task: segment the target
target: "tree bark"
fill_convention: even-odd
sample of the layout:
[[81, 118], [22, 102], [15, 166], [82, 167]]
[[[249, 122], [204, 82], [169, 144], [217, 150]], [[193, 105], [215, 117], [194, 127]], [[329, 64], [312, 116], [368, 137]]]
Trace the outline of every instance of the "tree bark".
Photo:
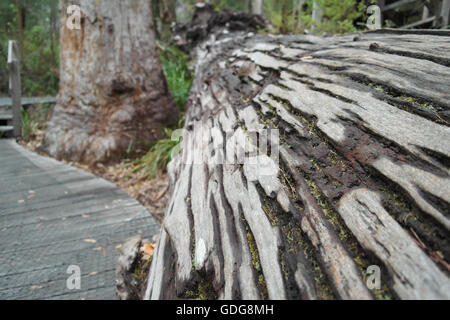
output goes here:
[[[448, 31], [432, 32], [383, 30], [364, 34], [324, 38], [312, 36], [265, 36], [239, 32], [226, 35], [218, 31], [196, 48], [196, 74], [189, 101], [179, 153], [169, 165], [171, 196], [149, 274], [145, 299], [207, 298], [232, 299], [450, 299], [449, 261], [450, 257], [449, 119], [450, 56]], [[381, 274], [379, 290], [371, 284], [370, 266], [379, 266]], [[269, 137], [267, 152], [260, 154], [259, 162], [251, 161], [257, 149], [264, 149], [264, 135]], [[245, 150], [249, 152], [246, 161], [240, 161]], [[276, 168], [271, 174], [260, 168]]]
[[16, 17], [17, 23], [17, 34], [18, 44], [19, 50], [20, 60], [22, 67], [26, 68], [26, 65], [24, 49], [24, 40], [25, 18], [25, 11], [21, 0], [15, 0], [15, 4], [17, 11]]
[[176, 0], [175, 7], [176, 22], [181, 24], [185, 24], [189, 22], [192, 16], [192, 11], [188, 6], [185, 0]]
[[250, 0], [250, 8], [249, 12], [256, 15], [263, 15], [264, 0]]
[[302, 8], [306, 0], [293, 0], [293, 19], [292, 23], [293, 23], [292, 27], [294, 31], [300, 29], [302, 22], [301, 13], [302, 15]]
[[58, 9], [57, 11], [58, 4], [57, 0], [54, 0], [50, 1], [50, 18], [49, 22], [50, 40], [50, 48], [53, 61], [53, 62], [56, 66], [57, 63], [56, 46], [56, 42], [57, 36], [56, 38], [58, 28], [57, 24], [58, 16]]
[[[119, 0], [105, 1], [86, 0], [76, 1], [62, 0], [60, 4], [61, 29], [60, 36], [61, 57], [60, 74], [60, 89], [56, 106], [45, 136], [45, 148], [52, 156], [87, 163], [114, 161], [127, 150], [131, 139], [154, 141], [159, 135], [160, 127], [174, 124], [177, 120], [177, 111], [162, 70], [156, 47], [150, 3], [146, 0], [123, 1]], [[66, 11], [68, 6], [76, 4], [82, 8], [81, 30], [70, 30], [66, 25], [67, 18]]]

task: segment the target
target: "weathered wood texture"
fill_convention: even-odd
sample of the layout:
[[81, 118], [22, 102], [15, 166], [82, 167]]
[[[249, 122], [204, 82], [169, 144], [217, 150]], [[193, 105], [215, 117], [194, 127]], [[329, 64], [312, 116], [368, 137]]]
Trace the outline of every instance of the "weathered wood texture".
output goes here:
[[[146, 208], [115, 185], [86, 172], [69, 166], [50, 158], [40, 156], [23, 148], [14, 141], [2, 139], [0, 145], [0, 300], [23, 299], [27, 300], [52, 299], [76, 300], [83, 299], [115, 299], [115, 266], [120, 252], [119, 247], [126, 239], [139, 233], [143, 233], [149, 238], [158, 233], [160, 227]], [[70, 265], [80, 266], [80, 289], [71, 290], [67, 285], [67, 281], [71, 274], [66, 273]]]
[[8, 44], [8, 59], [10, 88], [12, 105], [12, 115], [13, 133], [14, 137], [21, 137], [21, 114], [20, 110], [21, 106], [21, 88], [20, 65], [19, 54], [17, 45], [16, 41], [10, 40]]
[[[22, 96], [21, 101], [22, 106], [27, 105], [32, 105], [49, 103], [52, 104], [56, 103], [57, 100], [56, 97], [23, 97]], [[12, 106], [12, 99], [10, 98], [4, 97], [0, 97], [0, 107], [8, 107]]]
[[[450, 259], [449, 215], [450, 115], [450, 37], [445, 31], [425, 35], [420, 31], [398, 32], [390, 30], [325, 38], [310, 36], [267, 36], [242, 33], [214, 33], [196, 49], [196, 75], [189, 101], [180, 152], [169, 165], [171, 181], [171, 197], [150, 271], [146, 299], [187, 298], [206, 291], [209, 298], [230, 299], [382, 299], [386, 298], [417, 299], [450, 299], [449, 263]], [[272, 175], [262, 174], [253, 163], [219, 160], [240, 158], [239, 149], [232, 141], [256, 146], [255, 131], [262, 135], [263, 129], [278, 129], [279, 139], [270, 139], [270, 156], [263, 157], [277, 172]], [[381, 289], [369, 289], [366, 284], [368, 267], [373, 265], [381, 267]], [[273, 161], [278, 150], [279, 163]], [[204, 161], [194, 161], [200, 155]]]
[[[5, 138], [3, 137], [13, 136], [15, 129], [15, 137], [21, 136], [21, 107], [28, 105], [36, 105], [46, 103], [56, 103], [56, 97], [42, 97], [20, 98], [19, 94], [15, 100], [15, 106], [13, 109], [13, 99], [5, 97], [0, 97], [0, 137]], [[18, 77], [16, 77], [12, 82], [17, 82]], [[13, 115], [13, 110], [16, 112]], [[17, 74], [19, 77], [21, 75]], [[10, 136], [10, 132], [12, 133]]]
[[[60, 0], [60, 21], [61, 25], [60, 40], [61, 54], [60, 77], [60, 87], [57, 104], [47, 128], [44, 144], [47, 150], [52, 156], [87, 163], [115, 161], [126, 152], [132, 139], [136, 139], [151, 142], [162, 136], [159, 128], [177, 123], [177, 108], [169, 92], [157, 51], [150, 2], [146, 0], [123, 1], [115, 0], [108, 1], [80, 0], [72, 1]], [[79, 5], [81, 10], [80, 29], [66, 27], [67, 20], [73, 18], [65, 12], [69, 5]]]

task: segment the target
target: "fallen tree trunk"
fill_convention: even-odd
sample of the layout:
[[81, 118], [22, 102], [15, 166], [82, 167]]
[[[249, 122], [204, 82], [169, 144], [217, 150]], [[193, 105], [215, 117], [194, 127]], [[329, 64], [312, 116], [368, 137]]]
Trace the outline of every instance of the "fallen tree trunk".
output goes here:
[[[444, 31], [423, 35], [421, 31], [399, 32], [389, 30], [325, 38], [311, 36], [269, 36], [240, 33], [216, 32], [196, 48], [196, 75], [188, 105], [180, 152], [169, 165], [171, 195], [159, 241], [151, 266], [145, 299], [201, 298], [238, 299], [420, 299], [450, 298], [449, 260], [450, 199], [449, 176], [450, 154], [449, 126], [450, 32]], [[381, 272], [379, 285], [375, 280], [377, 266]]]

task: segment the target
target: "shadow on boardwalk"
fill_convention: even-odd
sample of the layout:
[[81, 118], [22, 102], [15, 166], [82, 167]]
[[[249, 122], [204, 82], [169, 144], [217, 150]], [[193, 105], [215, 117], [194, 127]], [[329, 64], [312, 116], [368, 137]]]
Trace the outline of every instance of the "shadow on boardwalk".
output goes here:
[[[37, 155], [24, 149], [11, 140], [0, 140], [0, 299], [115, 299], [115, 268], [119, 251], [118, 246], [127, 238], [141, 232], [144, 238], [150, 238], [159, 231], [159, 226], [145, 208], [120, 189], [111, 183], [85, 172], [61, 163], [55, 160]], [[67, 271], [68, 265], [78, 265], [81, 270], [81, 290], [67, 290], [66, 282], [68, 277]]]

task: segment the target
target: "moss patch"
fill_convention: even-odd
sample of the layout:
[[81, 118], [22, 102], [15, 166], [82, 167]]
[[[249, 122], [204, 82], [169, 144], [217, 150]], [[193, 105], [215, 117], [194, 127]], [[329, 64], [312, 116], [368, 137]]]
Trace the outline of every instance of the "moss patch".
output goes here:
[[264, 276], [261, 265], [259, 254], [257, 247], [256, 242], [248, 224], [241, 211], [241, 219], [245, 227], [247, 240], [252, 261], [252, 265], [257, 275], [258, 279], [258, 287], [260, 294], [261, 299], [264, 300], [268, 299], [268, 295], [266, 282]]

